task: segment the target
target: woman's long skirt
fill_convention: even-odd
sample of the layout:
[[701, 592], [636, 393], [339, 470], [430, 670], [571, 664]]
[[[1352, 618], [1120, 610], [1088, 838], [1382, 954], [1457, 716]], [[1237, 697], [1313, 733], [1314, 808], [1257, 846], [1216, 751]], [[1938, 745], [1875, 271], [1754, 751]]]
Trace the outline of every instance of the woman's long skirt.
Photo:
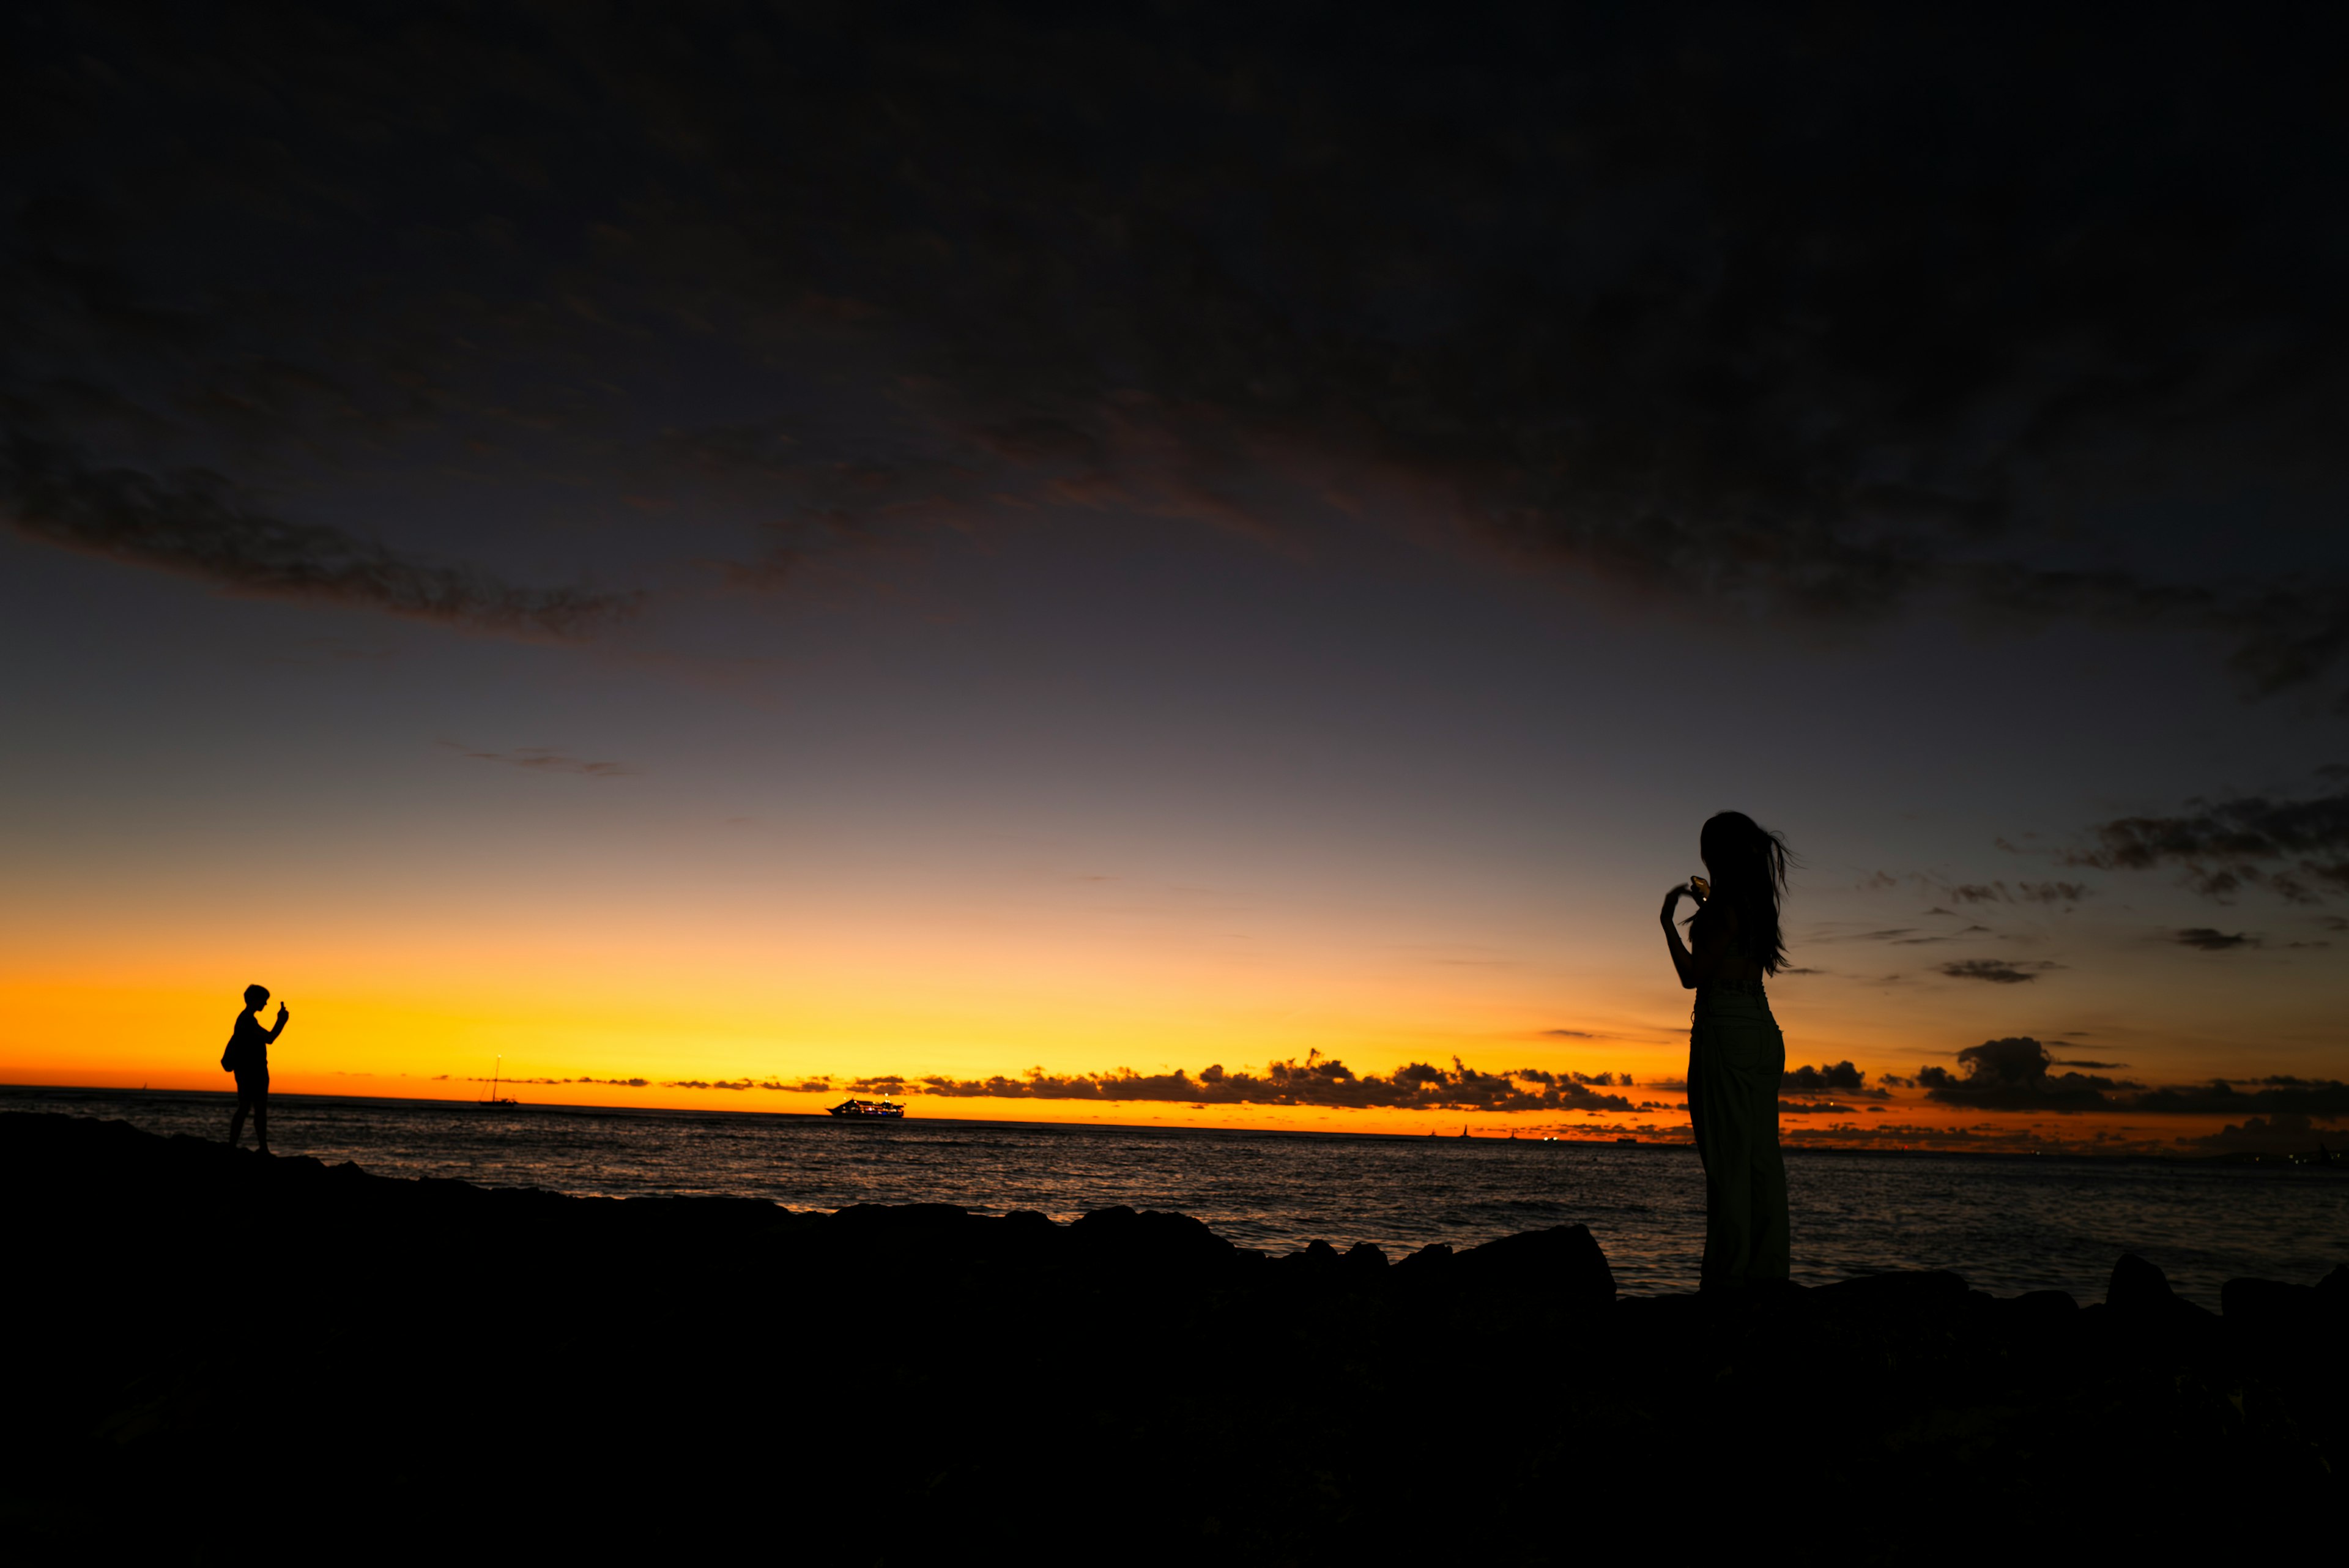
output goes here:
[[1763, 995], [1739, 991], [1700, 988], [1692, 1023], [1688, 1103], [1706, 1179], [1706, 1234], [1700, 1288], [1713, 1291], [1788, 1279], [1789, 1228], [1785, 1173], [1777, 1135], [1777, 1106], [1785, 1060], [1784, 1039]]

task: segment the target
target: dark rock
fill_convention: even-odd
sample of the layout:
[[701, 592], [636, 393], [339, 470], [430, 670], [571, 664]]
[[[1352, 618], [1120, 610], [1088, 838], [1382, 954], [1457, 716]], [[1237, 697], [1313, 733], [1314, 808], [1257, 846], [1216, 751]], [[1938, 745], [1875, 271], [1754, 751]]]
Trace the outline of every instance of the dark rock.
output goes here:
[[1334, 1270], [1340, 1264], [1340, 1256], [1327, 1241], [1316, 1240], [1309, 1243], [1305, 1248], [1275, 1260], [1285, 1272], [1319, 1274]]
[[2010, 1316], [2028, 1323], [2055, 1324], [2075, 1319], [2080, 1310], [2079, 1303], [2069, 1293], [2058, 1290], [2042, 1290], [2028, 1293], [1999, 1303], [2000, 1309]]
[[1060, 1254], [1068, 1244], [1067, 1233], [1046, 1215], [1036, 1210], [1019, 1210], [1008, 1212], [998, 1220], [979, 1222], [974, 1242], [981, 1249], [1023, 1266], [1031, 1266]]
[[[0, 1181], [11, 1194], [11, 1397], [0, 1403], [0, 1528], [16, 1562], [148, 1560], [187, 1554], [188, 1521], [217, 1509], [225, 1455], [270, 1486], [274, 1554], [428, 1554], [455, 1536], [501, 1555], [742, 1554], [677, 1500], [754, 1495], [789, 1475], [806, 1500], [789, 1529], [813, 1561], [873, 1561], [874, 1515], [843, 1501], [886, 1490], [889, 1557], [1034, 1554], [1040, 1517], [1061, 1540], [1135, 1542], [1146, 1560], [1312, 1564], [1457, 1555], [1463, 1514], [1406, 1496], [1416, 1477], [1488, 1476], [1505, 1499], [1634, 1496], [1657, 1476], [1717, 1470], [1723, 1433], [1742, 1441], [1719, 1516], [1744, 1523], [1799, 1497], [1908, 1496], [1923, 1475], [2042, 1556], [2187, 1547], [2201, 1498], [2256, 1495], [2286, 1521], [2337, 1520], [2349, 1382], [2337, 1335], [2256, 1341], [2177, 1303], [2155, 1270], [2085, 1311], [2058, 1292], [1983, 1303], [1951, 1275], [1883, 1275], [1769, 1296], [1631, 1296], [1588, 1315], [1557, 1303], [1614, 1295], [1597, 1242], [1569, 1227], [1457, 1252], [1439, 1242], [1387, 1269], [1373, 1248], [1308, 1249], [1276, 1263], [1184, 1216], [1106, 1209], [1064, 1227], [1030, 1211], [991, 1220], [937, 1204], [800, 1214], [745, 1199], [591, 1199], [326, 1170], [73, 1118], [0, 1115]], [[1568, 1530], [1577, 1556], [1652, 1551], [1653, 1536], [1619, 1540], [1557, 1508], [1503, 1505], [1475, 1518], [1479, 1555], [1553, 1561]], [[1170, 1509], [1143, 1500], [1193, 1473], [1204, 1454], [1249, 1480]], [[1882, 1562], [1979, 1555], [1979, 1540], [1950, 1539], [1852, 1553]], [[477, 1432], [495, 1431], [501, 1486], [461, 1488]], [[360, 1511], [360, 1499], [433, 1491], [450, 1501], [415, 1514]], [[1525, 1354], [1543, 1357], [1540, 1383], [1483, 1376]], [[2321, 1289], [2271, 1299], [2349, 1303], [2347, 1271]], [[585, 1493], [593, 1509], [508, 1505]], [[1223, 1346], [1232, 1366], [1192, 1372]]]
[[2327, 1312], [2337, 1316], [2349, 1316], [2349, 1263], [2337, 1264], [2313, 1287]]
[[2108, 1284], [2106, 1303], [2117, 1312], [2166, 1311], [2176, 1298], [2162, 1270], [2135, 1253], [2124, 1253], [2115, 1264]]
[[2160, 1268], [2135, 1253], [2124, 1253], [2116, 1264], [2107, 1288], [2106, 1305], [2121, 1314], [2188, 1314], [2206, 1318], [2211, 1315], [2207, 1310], [2177, 1296]]
[[1126, 1205], [1086, 1212], [1067, 1228], [1071, 1239], [1095, 1257], [1160, 1269], [1226, 1265], [1237, 1258], [1234, 1245], [1192, 1216], [1153, 1210], [1137, 1212]]
[[1814, 1293], [1825, 1304], [1840, 1307], [1847, 1305], [1902, 1314], [1954, 1308], [1965, 1303], [1971, 1290], [1963, 1277], [1948, 1271], [1911, 1271], [1854, 1276], [1817, 1289]]
[[936, 1203], [898, 1205], [859, 1204], [842, 1209], [829, 1217], [832, 1227], [852, 1231], [870, 1229], [909, 1233], [913, 1232], [959, 1230], [970, 1217], [968, 1210], [957, 1205]]
[[1396, 1266], [1399, 1270], [1410, 1271], [1413, 1277], [1433, 1274], [1444, 1269], [1454, 1257], [1454, 1250], [1448, 1243], [1433, 1242], [1423, 1246], [1401, 1261]]
[[2176, 1295], [2160, 1268], [2134, 1253], [2125, 1253], [2116, 1262], [2108, 1287], [2106, 1305], [2113, 1320], [2127, 1332], [2174, 1338], [2183, 1335], [2186, 1342], [2206, 1346], [2220, 1325], [2215, 1314]]
[[2240, 1278], [2226, 1281], [2221, 1289], [2221, 1310], [2229, 1329], [2264, 1337], [2280, 1336], [2296, 1337], [2317, 1329], [2322, 1323], [2322, 1302], [2316, 1288], [2255, 1278]]
[[1665, 1343], [1698, 1333], [1707, 1320], [1706, 1303], [1701, 1296], [1678, 1294], [1660, 1296], [1625, 1295], [1618, 1298], [1612, 1315], [1619, 1328], [1637, 1341], [1646, 1341], [1649, 1354], [1656, 1354]]
[[1365, 1241], [1355, 1243], [1343, 1256], [1341, 1261], [1350, 1270], [1382, 1272], [1388, 1265], [1388, 1261], [1382, 1249], [1374, 1243]]
[[2230, 1279], [2218, 1293], [2230, 1344], [2251, 1365], [2273, 1369], [2276, 1364], [2301, 1364], [2336, 1349], [2341, 1338], [2326, 1310], [2323, 1293], [2313, 1286], [2294, 1286], [2270, 1279]]
[[1574, 1224], [1505, 1237], [1458, 1254], [1453, 1271], [1465, 1282], [1483, 1286], [1514, 1288], [1535, 1293], [1563, 1304], [1600, 1308], [1612, 1304], [1617, 1288], [1604, 1254], [1587, 1227]]

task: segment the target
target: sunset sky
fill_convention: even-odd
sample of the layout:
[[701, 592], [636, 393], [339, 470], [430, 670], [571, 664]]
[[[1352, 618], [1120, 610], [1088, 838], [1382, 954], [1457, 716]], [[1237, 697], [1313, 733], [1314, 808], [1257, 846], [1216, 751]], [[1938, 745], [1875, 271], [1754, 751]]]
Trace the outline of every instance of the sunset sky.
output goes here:
[[82, 5], [13, 16], [0, 242], [0, 1082], [227, 1088], [216, 1062], [247, 982], [269, 985], [295, 1014], [271, 1058], [279, 1091], [477, 1097], [496, 1060], [527, 1100], [802, 1111], [886, 1088], [923, 1116], [1680, 1137], [1688, 1011], [1654, 919], [1711, 812], [1735, 807], [1785, 833], [1799, 856], [1775, 1004], [1794, 1064], [1849, 1069], [1788, 1085], [1790, 1141], [2294, 1150], [2349, 1129], [2349, 220], [2333, 36], [2217, 50], [2193, 32], [2002, 35], [1987, 24], [1653, 24], [1600, 10], [1469, 31], [1299, 5], [1237, 28], [1106, 10], [1048, 27], [962, 7], [692, 15], [656, 38], [610, 36], [569, 8], [309, 15]]

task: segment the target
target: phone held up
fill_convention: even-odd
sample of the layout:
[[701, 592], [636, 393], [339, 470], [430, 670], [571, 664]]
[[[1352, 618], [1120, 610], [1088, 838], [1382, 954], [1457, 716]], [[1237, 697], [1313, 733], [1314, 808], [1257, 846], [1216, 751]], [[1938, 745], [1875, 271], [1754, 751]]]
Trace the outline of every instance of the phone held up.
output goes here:
[[1691, 892], [1701, 904], [1708, 900], [1710, 896], [1710, 882], [1702, 876], [1693, 876], [1690, 878], [1688, 886]]

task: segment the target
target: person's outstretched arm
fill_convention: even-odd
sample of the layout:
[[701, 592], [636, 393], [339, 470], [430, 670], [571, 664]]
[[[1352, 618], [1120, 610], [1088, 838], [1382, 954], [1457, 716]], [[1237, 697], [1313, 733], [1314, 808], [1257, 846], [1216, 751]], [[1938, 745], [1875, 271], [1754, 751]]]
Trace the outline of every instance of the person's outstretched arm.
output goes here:
[[268, 1033], [266, 1037], [269, 1042], [274, 1044], [285, 1027], [290, 1016], [289, 1011], [282, 1002], [275, 1024]]
[[1718, 919], [1703, 922], [1693, 953], [1683, 942], [1673, 919], [1677, 905], [1682, 897], [1695, 897], [1686, 884], [1678, 884], [1666, 896], [1660, 919], [1682, 989], [1693, 989], [1713, 979], [1728, 949], [1726, 921]]

